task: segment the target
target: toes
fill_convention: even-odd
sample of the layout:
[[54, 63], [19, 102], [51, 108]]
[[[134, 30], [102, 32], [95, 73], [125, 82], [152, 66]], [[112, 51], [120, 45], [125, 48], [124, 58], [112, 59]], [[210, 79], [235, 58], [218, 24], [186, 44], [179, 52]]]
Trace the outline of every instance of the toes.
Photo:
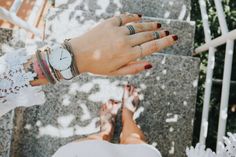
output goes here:
[[113, 115], [117, 115], [118, 112], [121, 106], [121, 103], [119, 101], [111, 100], [112, 102], [112, 107], [111, 112]]

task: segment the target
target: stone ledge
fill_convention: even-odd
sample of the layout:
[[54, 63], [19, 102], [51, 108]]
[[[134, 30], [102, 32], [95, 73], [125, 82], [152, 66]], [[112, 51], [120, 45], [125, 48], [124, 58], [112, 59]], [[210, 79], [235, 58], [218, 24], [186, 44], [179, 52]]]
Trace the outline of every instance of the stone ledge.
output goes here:
[[100, 15], [105, 13], [109, 13], [111, 14], [127, 12], [134, 13], [140, 13], [146, 16], [162, 18], [174, 19], [185, 20], [189, 20], [190, 18], [191, 4], [191, 0], [137, 0], [105, 0], [107, 1], [99, 0], [85, 0], [81, 1], [65, 0], [56, 0], [55, 6], [59, 8], [66, 9], [71, 9], [76, 8], [76, 10], [81, 10], [90, 11], [97, 15]]

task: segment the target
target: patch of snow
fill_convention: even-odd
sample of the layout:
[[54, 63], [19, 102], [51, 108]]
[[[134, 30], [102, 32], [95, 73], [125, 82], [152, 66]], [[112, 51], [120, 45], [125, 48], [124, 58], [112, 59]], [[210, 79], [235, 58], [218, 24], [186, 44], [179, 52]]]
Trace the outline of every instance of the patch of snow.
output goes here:
[[62, 116], [57, 118], [57, 120], [58, 124], [59, 124], [64, 128], [68, 127], [75, 117], [75, 116], [71, 114], [72, 115]]
[[198, 83], [198, 79], [194, 80], [192, 84], [194, 86], [192, 87], [197, 87]]
[[65, 106], [69, 106], [71, 102], [70, 100], [70, 96], [67, 94], [63, 96], [63, 98], [62, 105]]
[[171, 126], [169, 129], [169, 132], [173, 132], [174, 130], [173, 126], [172, 128]]
[[38, 120], [36, 123], [36, 126], [40, 127], [41, 125], [42, 127], [42, 122]]
[[32, 128], [31, 124], [26, 124], [24, 128], [28, 130], [31, 130]]
[[144, 111], [144, 107], [139, 107], [135, 113], [134, 114], [133, 119], [135, 120], [140, 117], [141, 113], [145, 112]]
[[87, 126], [83, 127], [82, 127], [78, 125], [77, 125], [73, 128], [75, 128], [75, 134], [78, 135], [86, 135], [94, 133], [100, 131], [100, 127], [95, 125], [97, 124], [96, 123], [101, 119], [97, 117], [97, 118], [92, 119], [92, 121]]
[[141, 83], [140, 86], [141, 89], [143, 90], [147, 88], [147, 86], [145, 84]]
[[174, 146], [175, 148], [175, 142], [173, 140], [171, 143], [171, 149], [169, 150], [169, 154], [174, 154], [175, 150]]
[[168, 18], [170, 16], [170, 12], [168, 11], [166, 11], [164, 15], [164, 18]]
[[151, 145], [154, 147], [158, 146], [157, 145], [157, 142], [153, 142]]
[[166, 68], [165, 70], [164, 70], [161, 72], [165, 75], [167, 72]]
[[179, 20], [183, 20], [186, 14], [187, 10], [187, 9], [186, 5], [182, 5], [181, 11], [178, 18]]
[[171, 118], [167, 118], [166, 121], [168, 123], [177, 122], [178, 120], [178, 115], [176, 114]]
[[86, 104], [82, 103], [80, 105], [81, 109], [82, 107], [83, 115], [82, 114], [80, 120], [83, 121], [91, 119], [90, 111], [89, 110]]
[[184, 101], [183, 104], [185, 106], [187, 106], [187, 101]]

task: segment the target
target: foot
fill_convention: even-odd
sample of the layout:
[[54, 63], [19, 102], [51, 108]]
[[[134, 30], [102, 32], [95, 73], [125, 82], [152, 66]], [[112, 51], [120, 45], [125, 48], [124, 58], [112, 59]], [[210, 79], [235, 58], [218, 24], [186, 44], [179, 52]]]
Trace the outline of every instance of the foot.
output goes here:
[[116, 116], [121, 105], [119, 102], [113, 100], [109, 100], [109, 101], [101, 106], [100, 113], [100, 124], [101, 122], [100, 131], [101, 129], [100, 135], [102, 136], [103, 140], [108, 140], [109, 142], [112, 138], [114, 133], [115, 126], [115, 122]]
[[137, 109], [139, 105], [140, 99], [139, 100], [137, 89], [132, 85], [126, 85], [124, 88], [124, 92], [122, 102], [122, 107], [123, 105], [122, 112], [122, 120], [125, 121], [127, 119], [133, 119], [133, 115], [134, 113]]

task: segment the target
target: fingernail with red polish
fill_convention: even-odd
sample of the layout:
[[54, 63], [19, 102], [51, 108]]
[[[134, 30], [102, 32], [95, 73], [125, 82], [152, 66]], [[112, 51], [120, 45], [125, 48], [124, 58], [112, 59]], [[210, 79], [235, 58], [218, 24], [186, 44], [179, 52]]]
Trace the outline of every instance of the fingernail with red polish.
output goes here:
[[144, 67], [147, 71], [147, 69], [151, 69], [152, 67], [152, 65], [150, 64], [149, 64]]
[[157, 28], [161, 28], [161, 24], [159, 23], [157, 23]]
[[136, 14], [141, 18], [142, 16], [142, 14]]
[[166, 36], [167, 36], [171, 33], [169, 31], [165, 31]]
[[172, 40], [177, 41], [178, 40], [178, 36], [176, 35], [175, 35], [171, 37], [174, 39]]

